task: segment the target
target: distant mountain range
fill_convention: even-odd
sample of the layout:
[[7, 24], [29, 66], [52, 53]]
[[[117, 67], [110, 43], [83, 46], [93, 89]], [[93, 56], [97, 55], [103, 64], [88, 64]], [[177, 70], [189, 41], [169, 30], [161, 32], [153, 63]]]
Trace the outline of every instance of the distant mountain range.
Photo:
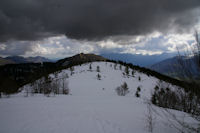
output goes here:
[[[184, 73], [184, 71], [187, 71], [195, 77], [199, 78], [200, 76], [200, 72], [198, 68], [195, 63], [193, 58], [189, 58], [182, 56], [181, 58], [182, 62], [185, 62], [185, 68], [183, 68], [188, 70], [183, 70], [182, 65], [181, 67], [179, 61], [178, 63], [178, 58], [173, 54], [164, 53], [159, 55], [146, 55], [128, 54], [108, 53], [101, 54], [101, 56], [92, 54], [82, 54], [82, 53], [74, 56], [62, 59], [56, 62], [55, 61], [56, 66], [67, 66], [71, 64], [76, 64], [77, 62], [81, 63], [85, 62], [98, 61], [104, 61], [107, 59], [115, 60], [119, 60], [128, 63], [132, 63], [133, 65], [137, 65], [148, 68], [171, 77], [179, 79], [187, 78], [187, 74]], [[53, 61], [47, 58], [39, 56], [33, 57], [12, 56], [8, 56], [10, 57], [2, 58], [0, 56], [0, 67], [1, 65], [10, 64], [31, 63], [52, 62], [54, 62]]]
[[196, 57], [189, 57], [191, 58], [184, 56], [180, 56], [182, 57], [175, 56], [177, 57], [170, 58], [157, 63], [151, 66], [150, 69], [154, 70], [158, 72], [175, 78], [181, 79], [190, 78], [190, 75], [191, 77], [199, 79], [200, 77], [200, 70], [196, 63]]
[[[158, 55], [150, 55], [132, 54], [128, 54], [110, 53], [104, 53], [100, 54], [102, 60], [102, 57], [113, 60], [119, 60], [127, 63], [131, 63], [135, 65], [138, 65], [144, 67], [149, 67], [154, 64], [171, 57], [175, 56], [175, 54], [171, 54], [165, 53]], [[38, 56], [34, 57], [30, 57], [14, 56], [8, 56], [10, 57], [2, 58], [0, 56], [0, 65], [11, 64], [28, 63], [32, 63], [49, 62], [56, 62], [54, 61], [44, 57]], [[86, 58], [90, 60], [92, 61], [94, 57], [92, 54], [87, 54], [91, 56]], [[96, 57], [98, 55], [95, 55], [95, 59]], [[65, 60], [63, 59], [59, 61], [62, 62], [60, 61]], [[84, 59], [84, 57], [80, 58], [83, 59]], [[101, 58], [99, 57], [98, 57], [99, 59]], [[82, 54], [77, 54], [80, 55]]]
[[0, 65], [11, 64], [27, 63], [33, 63], [48, 62], [53, 62], [49, 59], [44, 57], [39, 56], [33, 57], [29, 57], [15, 56], [8, 56], [10, 57], [2, 58], [0, 56]]
[[166, 59], [170, 58], [176, 55], [176, 53], [165, 53], [157, 55], [150, 55], [134, 54], [127, 54], [111, 53], [104, 53], [100, 54], [100, 55], [108, 59], [114, 60], [118, 60], [128, 63], [132, 63], [134, 65], [138, 65], [144, 67], [149, 67], [154, 64]]
[[[104, 57], [113, 60], [119, 60], [128, 63], [132, 63], [133, 65], [137, 65], [148, 68], [163, 74], [174, 78], [181, 79], [188, 79], [189, 74], [194, 78], [199, 79], [200, 77], [200, 71], [195, 62], [195, 57], [191, 57], [189, 58], [184, 56], [178, 57], [175, 55], [178, 53], [165, 53], [157, 55], [150, 55], [132, 54], [128, 54], [110, 53], [105, 53], [100, 55]], [[184, 67], [180, 65], [180, 61]]]
[[0, 67], [1, 65], [10, 64], [14, 64], [16, 63], [10, 60], [6, 59], [0, 57]]

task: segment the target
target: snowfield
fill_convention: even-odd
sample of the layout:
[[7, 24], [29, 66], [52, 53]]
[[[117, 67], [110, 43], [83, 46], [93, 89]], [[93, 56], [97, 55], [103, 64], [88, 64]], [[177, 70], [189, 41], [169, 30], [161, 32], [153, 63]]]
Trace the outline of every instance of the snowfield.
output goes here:
[[[92, 62], [92, 71], [89, 70], [89, 64], [84, 64], [80, 66], [76, 66], [74, 69], [74, 73], [71, 77], [69, 69], [61, 71], [58, 75], [59, 77], [68, 72], [69, 78], [65, 79], [69, 82], [70, 95], [59, 95], [47, 97], [41, 94], [39, 94], [32, 96], [24, 97], [24, 90], [18, 94], [10, 96], [10, 98], [4, 98], [0, 99], [0, 133], [147, 133], [149, 132], [147, 116], [149, 115], [148, 110], [148, 105], [147, 103], [150, 98], [156, 84], [159, 80], [153, 77], [149, 77], [143, 73], [135, 72], [134, 77], [131, 74], [132, 70], [130, 70], [130, 77], [123, 74], [125, 68], [119, 69], [119, 64], [116, 71], [113, 63], [97, 62]], [[158, 115], [157, 113], [162, 111], [163, 109], [156, 107], [152, 105], [152, 108], [157, 111], [152, 111], [153, 125], [153, 133], [176, 133], [180, 132], [173, 126], [177, 123], [171, 123], [170, 118], [164, 115]], [[172, 112], [179, 118], [191, 124], [198, 124], [193, 120], [187, 114], [179, 111], [169, 110]], [[126, 96], [118, 96], [115, 89], [124, 83], [126, 82], [130, 91]], [[97, 79], [97, 73], [96, 69], [98, 65], [100, 68], [101, 81]], [[138, 85], [141, 89], [140, 96], [138, 99], [135, 95]], [[50, 77], [54, 78], [53, 73]], [[25, 87], [30, 87], [30, 85], [26, 85]], [[138, 80], [140, 76], [141, 81]]]

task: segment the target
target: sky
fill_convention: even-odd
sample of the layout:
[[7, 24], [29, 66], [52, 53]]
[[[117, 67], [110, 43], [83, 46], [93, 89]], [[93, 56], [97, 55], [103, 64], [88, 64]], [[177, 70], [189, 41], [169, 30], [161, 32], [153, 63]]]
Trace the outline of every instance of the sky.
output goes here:
[[118, 53], [141, 54], [146, 54], [151, 55], [156, 54], [160, 54], [164, 52], [177, 52], [177, 49], [184, 51], [195, 44], [194, 34], [195, 30], [200, 31], [200, 0], [140, 0], [16, 0], [0, 0], [0, 56], [10, 56], [14, 55], [29, 56], [44, 56], [52, 59], [68, 57], [81, 52], [98, 54], [103, 53]]

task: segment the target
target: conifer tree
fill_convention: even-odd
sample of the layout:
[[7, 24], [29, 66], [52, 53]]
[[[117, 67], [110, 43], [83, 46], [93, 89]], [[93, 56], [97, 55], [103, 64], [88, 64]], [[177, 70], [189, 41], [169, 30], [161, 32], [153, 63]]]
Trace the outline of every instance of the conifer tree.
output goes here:
[[141, 81], [141, 77], [139, 75], [138, 80]]
[[92, 69], [92, 65], [90, 63], [89, 68], [90, 72]]
[[116, 71], [117, 67], [117, 63], [114, 64], [114, 68]]
[[125, 72], [128, 76], [129, 74], [129, 66], [126, 66], [125, 68]]
[[120, 63], [119, 69], [122, 70], [122, 65]]
[[51, 85], [52, 80], [51, 79], [49, 75], [46, 75], [44, 81], [44, 95], [47, 95], [49, 97], [50, 94], [52, 90]]
[[100, 72], [100, 68], [101, 67], [97, 66], [97, 70], [95, 71]]
[[132, 75], [134, 78], [135, 73], [134, 69], [133, 71], [132, 69]]

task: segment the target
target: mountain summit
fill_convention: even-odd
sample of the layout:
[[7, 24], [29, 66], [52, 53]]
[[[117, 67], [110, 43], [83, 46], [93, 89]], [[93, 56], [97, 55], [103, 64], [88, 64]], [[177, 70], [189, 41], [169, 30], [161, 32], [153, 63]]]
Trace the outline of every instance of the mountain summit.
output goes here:
[[79, 64], [87, 62], [100, 61], [106, 61], [107, 59], [101, 56], [93, 54], [89, 54], [79, 53], [81, 54], [74, 55], [74, 56], [62, 59], [56, 62], [57, 65], [66, 66], [70, 64]]

